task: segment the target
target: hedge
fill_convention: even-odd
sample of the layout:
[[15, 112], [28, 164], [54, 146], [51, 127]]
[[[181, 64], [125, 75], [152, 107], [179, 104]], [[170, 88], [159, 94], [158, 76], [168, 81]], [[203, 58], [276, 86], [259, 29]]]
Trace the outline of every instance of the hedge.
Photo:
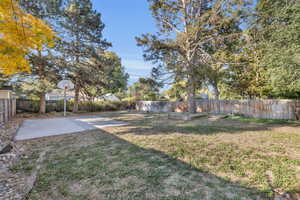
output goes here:
[[[130, 101], [118, 101], [114, 102], [102, 101], [93, 102], [83, 101], [79, 103], [79, 112], [95, 112], [110, 111], [127, 110], [132, 109], [135, 107], [135, 103]], [[31, 112], [35, 113], [39, 112], [39, 101], [18, 99], [17, 102], [17, 111], [20, 112]], [[64, 101], [47, 101], [46, 106], [46, 112], [63, 112], [64, 108]], [[74, 103], [74, 101], [68, 101], [67, 104], [67, 111], [70, 112], [72, 111]]]

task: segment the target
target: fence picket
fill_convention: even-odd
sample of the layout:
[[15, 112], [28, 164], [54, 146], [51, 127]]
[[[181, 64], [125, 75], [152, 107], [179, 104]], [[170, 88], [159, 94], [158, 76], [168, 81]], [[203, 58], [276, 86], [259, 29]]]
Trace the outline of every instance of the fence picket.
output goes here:
[[[300, 108], [300, 102], [296, 100], [276, 100], [268, 99], [266, 100], [197, 100], [197, 111], [202, 112], [206, 112], [216, 114], [240, 114], [249, 117], [269, 119], [273, 119], [296, 120], [296, 107]], [[187, 112], [187, 106], [181, 106], [185, 104], [182, 102], [164, 102], [163, 104], [158, 101], [153, 102], [145, 101], [137, 102], [136, 110], [140, 111], [155, 112]], [[175, 106], [167, 106], [170, 104]]]
[[1, 126], [5, 123], [9, 121], [11, 119], [16, 115], [16, 99], [0, 99], [0, 124]]

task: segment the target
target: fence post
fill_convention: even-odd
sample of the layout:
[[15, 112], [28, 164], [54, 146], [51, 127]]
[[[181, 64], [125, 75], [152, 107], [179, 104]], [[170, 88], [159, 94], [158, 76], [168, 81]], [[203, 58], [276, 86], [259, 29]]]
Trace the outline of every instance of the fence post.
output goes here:
[[9, 121], [12, 117], [12, 101], [10, 98], [8, 101], [8, 119]]
[[0, 127], [2, 126], [11, 119], [16, 116], [16, 99], [0, 99]]
[[4, 123], [4, 102], [1, 98], [0, 100], [0, 125], [1, 127]]
[[8, 105], [7, 104], [7, 100], [6, 99], [2, 100], [4, 101], [4, 122], [5, 124], [8, 120], [8, 116], [7, 109]]
[[17, 116], [16, 115], [16, 99], [13, 99], [13, 117]]

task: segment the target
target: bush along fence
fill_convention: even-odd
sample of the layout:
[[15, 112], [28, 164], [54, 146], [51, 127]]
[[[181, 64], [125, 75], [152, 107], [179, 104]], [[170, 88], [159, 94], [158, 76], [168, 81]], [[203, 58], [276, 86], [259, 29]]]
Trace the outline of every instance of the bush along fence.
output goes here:
[[[268, 119], [298, 120], [300, 115], [300, 100], [197, 100], [197, 112], [202, 112], [216, 114], [233, 114], [242, 115], [246, 117], [250, 117]], [[187, 112], [188, 108], [187, 104], [183, 102], [176, 102], [154, 101], [141, 101], [136, 103], [136, 110], [140, 111], [149, 112]]]
[[7, 122], [11, 119], [16, 115], [16, 99], [0, 99], [0, 126]]
[[[91, 102], [83, 101], [79, 103], [79, 111], [82, 112], [95, 112], [110, 111], [125, 110], [134, 109], [136, 105], [132, 102], [122, 101], [112, 102], [106, 102], [102, 101], [96, 102]], [[20, 112], [28, 112], [35, 113], [39, 112], [39, 101], [30, 100], [18, 99], [17, 102], [17, 111]], [[64, 102], [62, 101], [47, 101], [46, 104], [46, 112], [63, 112], [64, 108]], [[71, 113], [73, 106], [73, 101], [68, 101], [67, 104], [67, 111]]]

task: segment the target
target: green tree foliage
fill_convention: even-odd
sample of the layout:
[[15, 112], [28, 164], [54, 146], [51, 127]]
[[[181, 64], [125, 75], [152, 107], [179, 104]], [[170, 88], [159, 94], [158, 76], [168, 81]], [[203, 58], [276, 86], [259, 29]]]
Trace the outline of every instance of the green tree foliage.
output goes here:
[[8, 75], [0, 74], [0, 88], [4, 86], [8, 85], [9, 81], [10, 81], [10, 77]]
[[[56, 88], [56, 84], [46, 79], [40, 80], [41, 79], [29, 78], [27, 77], [18, 88], [19, 90], [19, 94], [25, 95], [25, 96], [30, 98], [31, 99], [38, 99], [40, 100], [39, 109], [40, 114], [41, 112], [41, 105], [44, 106], [45, 106], [45, 111], [44, 109], [43, 113], [46, 112], [46, 104], [41, 104], [41, 94], [45, 95], [43, 94], [50, 92], [55, 88]], [[45, 101], [45, 99], [42, 100]]]
[[127, 88], [127, 83], [129, 76], [125, 71], [125, 70], [121, 63], [121, 59], [116, 53], [107, 51], [104, 55], [100, 55], [95, 58], [91, 58], [89, 61], [89, 66], [87, 70], [91, 70], [87, 75], [85, 82], [86, 83], [82, 88], [82, 93], [92, 101], [97, 97], [101, 97], [103, 95], [107, 93], [122, 94]]
[[133, 98], [135, 100], [141, 100], [150, 101], [154, 101], [159, 99], [159, 93], [161, 86], [155, 79], [151, 78], [140, 78], [138, 81], [128, 88], [129, 97]]
[[65, 65], [68, 69], [68, 76], [75, 84], [75, 99], [73, 111], [78, 112], [79, 93], [86, 84], [90, 84], [89, 80], [89, 76], [92, 76], [96, 69], [93, 69], [94, 66], [89, 64], [89, 59], [97, 57], [107, 49], [111, 44], [107, 42], [103, 39], [102, 32], [104, 28], [104, 25], [101, 19], [101, 15], [97, 11], [93, 10], [91, 0], [66, 0], [62, 13], [62, 18], [59, 22], [61, 29], [61, 39], [60, 50], [66, 59]]
[[87, 99], [91, 100], [102, 95], [107, 92], [112, 93], [122, 92], [126, 89], [128, 76], [125, 72], [120, 59], [115, 53], [106, 51], [111, 44], [107, 42], [102, 36], [104, 25], [101, 19], [101, 14], [92, 9], [92, 4], [90, 0], [19, 0], [21, 5], [26, 11], [50, 24], [59, 37], [54, 48], [45, 48], [41, 51], [33, 52], [30, 56], [30, 64], [32, 67], [32, 73], [20, 76], [18, 80], [22, 80], [21, 88], [23, 93], [40, 98], [40, 112], [45, 112], [45, 94], [55, 88], [58, 82], [62, 79], [71, 79], [75, 84], [75, 96], [74, 111], [76, 112], [78, 108], [79, 94], [81, 94]]
[[288, 0], [290, 1], [282, 0], [261, 0], [257, 6], [257, 28], [261, 33], [261, 47], [263, 51], [262, 61], [262, 65], [267, 67], [268, 84], [271, 94], [270, 96], [276, 97], [299, 98], [300, 96], [300, 14], [300, 6], [298, 0]]
[[[38, 96], [40, 100], [40, 108], [39, 113], [46, 113], [46, 100], [45, 96], [47, 92], [49, 92], [54, 89], [59, 79], [59, 75], [61, 68], [58, 64], [57, 60], [57, 56], [53, 56], [55, 51], [55, 46], [50, 47], [48, 46], [43, 46], [43, 48], [32, 52], [28, 55], [31, 68], [31, 72], [21, 75], [24, 77], [18, 77], [24, 80], [21, 87], [24, 93]], [[20, 4], [27, 12], [40, 19], [50, 24], [54, 27], [54, 22], [53, 20], [57, 19], [60, 14], [59, 8], [62, 6], [62, 2], [58, 0], [19, 0]]]
[[127, 88], [127, 83], [129, 78], [129, 74], [125, 72], [125, 68], [122, 65], [121, 59], [116, 53], [107, 51], [104, 55], [106, 67], [104, 70], [105, 74], [106, 74], [105, 79], [107, 87], [105, 88], [105, 92], [108, 93], [123, 93]]
[[[239, 52], [235, 57], [237, 65], [229, 65], [227, 72], [227, 76], [224, 87], [228, 94], [233, 92], [243, 98], [300, 98], [300, 61], [299, 57], [300, 49], [300, 18], [299, 14], [300, 10], [299, 1], [295, 0], [259, 0], [253, 14], [251, 22], [245, 32], [246, 37], [241, 37], [239, 47]], [[226, 92], [222, 91], [227, 97]]]
[[249, 31], [248, 36], [252, 35], [247, 40], [243, 39], [240, 40], [240, 52], [234, 56], [234, 64], [230, 64], [224, 72], [225, 73], [222, 89], [223, 97], [229, 96], [233, 96], [244, 99], [246, 98], [265, 97], [266, 94], [268, 94], [269, 90], [267, 86], [266, 68], [261, 65], [261, 60], [262, 52], [260, 48], [259, 49], [257, 44], [259, 40], [254, 40], [257, 36], [250, 32]]
[[[30, 55], [30, 61], [32, 68], [32, 73], [28, 75], [27, 75], [22, 84], [23, 84], [23, 89], [24, 89], [28, 88], [27, 93], [33, 94], [38, 96], [40, 100], [40, 113], [45, 113], [46, 111], [46, 93], [50, 92], [54, 89], [55, 89], [57, 84], [60, 79], [60, 78], [59, 74], [61, 70], [60, 66], [58, 66], [56, 62], [56, 58], [50, 53], [45, 54], [47, 55], [42, 55], [42, 52], [38, 52], [35, 56], [35, 54]], [[27, 85], [28, 87], [25, 86]]]
[[154, 18], [157, 22], [159, 29], [158, 35], [144, 35], [137, 39], [139, 45], [145, 47], [145, 59], [150, 60], [157, 61], [165, 70], [172, 73], [175, 81], [186, 80], [188, 88], [189, 112], [195, 112], [196, 108], [194, 99], [196, 89], [200, 84], [206, 80], [203, 74], [210, 65], [220, 62], [219, 57], [217, 56], [217, 51], [225, 49], [239, 36], [239, 31], [238, 26], [241, 21], [242, 12], [242, 8], [246, 5], [248, 1], [240, 0], [230, 0], [228, 1], [218, 0], [148, 0]]
[[171, 88], [167, 90], [163, 93], [166, 98], [171, 101], [182, 101], [186, 100], [187, 93], [186, 95], [187, 88], [187, 84], [186, 81], [180, 81], [173, 84], [172, 84]]

